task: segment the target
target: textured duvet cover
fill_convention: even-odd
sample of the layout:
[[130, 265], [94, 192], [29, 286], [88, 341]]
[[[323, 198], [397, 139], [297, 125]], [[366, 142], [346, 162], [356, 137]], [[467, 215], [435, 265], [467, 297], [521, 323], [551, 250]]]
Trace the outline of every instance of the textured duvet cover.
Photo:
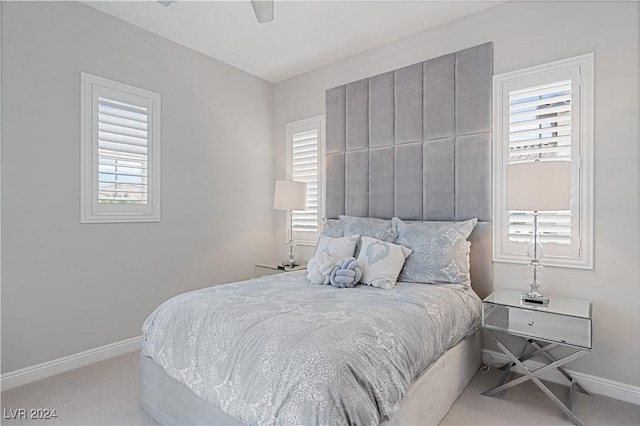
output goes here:
[[304, 270], [230, 284], [216, 286], [176, 296], [162, 304], [148, 317], [143, 326], [143, 354], [152, 358], [172, 377], [188, 386], [194, 393], [247, 424], [347, 424], [370, 425], [386, 420], [396, 412], [400, 400], [415, 379], [441, 354], [478, 328], [481, 302], [470, 287], [454, 284], [433, 285], [400, 283], [393, 289], [387, 290], [361, 285], [351, 289], [312, 285], [306, 280]]

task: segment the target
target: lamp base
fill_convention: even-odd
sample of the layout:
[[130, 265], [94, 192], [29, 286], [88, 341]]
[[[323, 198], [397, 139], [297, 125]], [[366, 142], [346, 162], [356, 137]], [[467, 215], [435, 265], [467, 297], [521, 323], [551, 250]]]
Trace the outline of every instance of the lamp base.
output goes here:
[[525, 303], [533, 304], [538, 305], [548, 305], [549, 301], [549, 298], [544, 296], [540, 294], [535, 294], [527, 293], [521, 295], [521, 301]]
[[285, 267], [293, 267], [298, 266], [301, 264], [297, 261], [292, 261], [286, 260], [288, 261], [283, 261], [282, 264]]

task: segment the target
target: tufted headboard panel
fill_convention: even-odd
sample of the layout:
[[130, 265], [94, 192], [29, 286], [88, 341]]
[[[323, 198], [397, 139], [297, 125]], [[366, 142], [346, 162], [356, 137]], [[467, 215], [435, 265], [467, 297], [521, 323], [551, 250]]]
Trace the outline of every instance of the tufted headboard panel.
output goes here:
[[389, 218], [396, 216], [405, 220], [428, 220], [457, 221], [477, 217], [480, 222], [471, 237], [472, 247], [472, 286], [482, 298], [491, 291], [491, 154], [492, 43], [487, 43], [379, 75], [326, 90], [326, 218], [335, 218], [342, 214], [365, 217]]

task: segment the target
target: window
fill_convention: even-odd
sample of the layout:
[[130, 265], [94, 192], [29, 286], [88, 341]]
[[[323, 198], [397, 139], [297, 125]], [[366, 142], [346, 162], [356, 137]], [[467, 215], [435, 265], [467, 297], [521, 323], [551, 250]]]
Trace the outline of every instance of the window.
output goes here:
[[[287, 156], [287, 180], [305, 182], [307, 186], [307, 209], [303, 211], [293, 211], [294, 241], [299, 244], [316, 245], [322, 218], [324, 213], [323, 206], [323, 186], [324, 141], [325, 117], [322, 116], [286, 124]], [[287, 217], [287, 229], [289, 226], [289, 217]]]
[[107, 222], [151, 222], [160, 220], [160, 98], [159, 94], [82, 72], [81, 77], [81, 169], [81, 223]]
[[571, 209], [566, 211], [544, 212], [539, 215], [540, 240], [544, 245], [543, 263], [548, 265], [583, 268], [593, 268], [593, 172], [593, 54], [583, 56], [495, 76], [494, 78], [494, 261], [528, 262], [526, 251], [532, 232], [532, 212], [506, 210], [504, 196], [506, 169], [507, 164], [534, 161], [562, 160], [571, 162]]

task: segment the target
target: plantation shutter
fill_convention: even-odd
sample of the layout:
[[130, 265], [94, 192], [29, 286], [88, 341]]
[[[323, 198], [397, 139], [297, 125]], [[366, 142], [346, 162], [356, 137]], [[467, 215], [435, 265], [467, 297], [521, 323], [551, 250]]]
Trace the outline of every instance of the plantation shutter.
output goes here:
[[161, 94], [83, 72], [81, 76], [81, 223], [150, 222], [160, 222], [161, 192]]
[[319, 204], [318, 177], [318, 130], [311, 130], [292, 134], [292, 171], [291, 180], [307, 183], [307, 193], [306, 210], [302, 211], [295, 210], [292, 215], [293, 227], [297, 240], [310, 240], [313, 233], [313, 239], [318, 231], [318, 208]]
[[[548, 84], [516, 90], [509, 92], [509, 164], [534, 161], [560, 160], [571, 161], [572, 140], [571, 79]], [[542, 243], [571, 244], [571, 210], [540, 213], [538, 217], [540, 239]], [[509, 242], [530, 242], [533, 226], [533, 211], [509, 211], [508, 225]]]
[[98, 122], [98, 203], [113, 204], [147, 204], [148, 198], [147, 172], [148, 156], [148, 130], [149, 112], [143, 99], [137, 104], [130, 101], [126, 102], [110, 97], [98, 96], [97, 108]]

